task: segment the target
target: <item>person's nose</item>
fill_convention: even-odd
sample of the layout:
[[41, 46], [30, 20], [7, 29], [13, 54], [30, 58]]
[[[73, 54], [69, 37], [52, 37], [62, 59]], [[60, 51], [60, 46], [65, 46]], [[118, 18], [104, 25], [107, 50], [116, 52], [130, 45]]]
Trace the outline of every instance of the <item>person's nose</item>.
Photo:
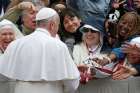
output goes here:
[[129, 24], [128, 26], [128, 23], [127, 23], [123, 25], [124, 28], [128, 28]]
[[73, 23], [70, 21], [67, 23], [71, 26]]
[[7, 35], [6, 36], [6, 41], [9, 42], [13, 40], [12, 37], [13, 36]]

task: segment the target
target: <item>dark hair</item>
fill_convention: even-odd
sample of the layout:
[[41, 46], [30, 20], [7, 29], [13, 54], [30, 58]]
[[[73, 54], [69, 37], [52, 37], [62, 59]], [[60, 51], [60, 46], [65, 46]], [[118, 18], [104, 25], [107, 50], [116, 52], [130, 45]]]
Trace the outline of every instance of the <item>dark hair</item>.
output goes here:
[[80, 15], [76, 12], [77, 11], [71, 8], [67, 8], [63, 10], [62, 13], [62, 18], [64, 18], [66, 16], [75, 17], [79, 17], [77, 18], [81, 19]]
[[4, 13], [5, 12], [10, 2], [10, 0], [0, 0], [0, 15], [2, 11], [2, 7], [4, 9]]
[[59, 14], [60, 18], [60, 30], [63, 30], [61, 29], [65, 30], [64, 23], [63, 25], [64, 19], [65, 16], [70, 16], [71, 18], [76, 17], [80, 19], [81, 19], [79, 15], [74, 9], [70, 8], [64, 8], [66, 9], [62, 10], [61, 14]]

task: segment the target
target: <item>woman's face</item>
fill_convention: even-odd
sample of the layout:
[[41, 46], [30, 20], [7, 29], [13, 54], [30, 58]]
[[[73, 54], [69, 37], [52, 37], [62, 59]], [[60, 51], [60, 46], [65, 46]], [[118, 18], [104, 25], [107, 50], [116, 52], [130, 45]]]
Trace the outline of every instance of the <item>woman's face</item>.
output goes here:
[[98, 45], [100, 42], [100, 33], [96, 31], [88, 29], [86, 30], [89, 30], [83, 33], [84, 37], [83, 38], [87, 45], [89, 46]]
[[134, 6], [135, 8], [140, 9], [140, 0], [133, 0]]
[[13, 28], [3, 28], [2, 30], [1, 28], [0, 35], [0, 42], [3, 49], [6, 49], [9, 44], [9, 43], [15, 39], [15, 34], [13, 30], [11, 29]]
[[131, 53], [130, 53], [128, 54], [127, 55], [127, 59], [130, 64], [139, 63], [140, 62], [140, 58], [139, 55]]
[[119, 21], [118, 25], [118, 29], [117, 29], [120, 36], [125, 37], [127, 34], [128, 36], [128, 32], [129, 34], [132, 30], [133, 32], [134, 27], [134, 23], [135, 24], [133, 20], [134, 20], [134, 16], [133, 18], [132, 15], [124, 15], [124, 17]]
[[65, 30], [71, 33], [77, 32], [75, 31], [80, 27], [80, 23], [81, 21], [79, 18], [75, 16], [76, 17], [65, 16], [64, 19], [63, 23], [64, 25]]

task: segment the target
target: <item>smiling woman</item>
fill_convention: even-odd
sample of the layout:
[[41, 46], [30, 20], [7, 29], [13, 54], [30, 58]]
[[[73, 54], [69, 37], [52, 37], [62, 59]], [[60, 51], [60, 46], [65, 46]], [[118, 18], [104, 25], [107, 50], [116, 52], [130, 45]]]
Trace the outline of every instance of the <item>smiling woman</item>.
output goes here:
[[0, 54], [2, 54], [10, 43], [14, 40], [23, 36], [16, 26], [10, 21], [5, 19], [1, 21], [0, 24]]

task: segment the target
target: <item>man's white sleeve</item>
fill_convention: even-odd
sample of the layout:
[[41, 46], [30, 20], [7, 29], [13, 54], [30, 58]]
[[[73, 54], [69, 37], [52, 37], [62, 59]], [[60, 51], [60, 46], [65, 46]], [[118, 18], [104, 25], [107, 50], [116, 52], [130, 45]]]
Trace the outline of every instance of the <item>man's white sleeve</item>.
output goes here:
[[64, 88], [65, 93], [75, 93], [75, 92], [77, 89], [79, 85], [79, 77], [78, 79], [68, 80], [63, 80]]

